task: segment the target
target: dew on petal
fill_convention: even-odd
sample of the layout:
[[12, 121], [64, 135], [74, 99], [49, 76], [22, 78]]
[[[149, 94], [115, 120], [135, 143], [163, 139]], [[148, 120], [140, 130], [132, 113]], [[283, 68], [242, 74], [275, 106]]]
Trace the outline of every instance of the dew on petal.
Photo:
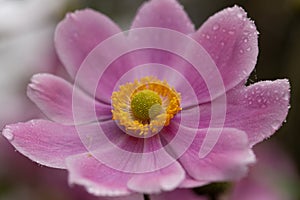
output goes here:
[[251, 47], [249, 47], [245, 50], [249, 52], [251, 51]]
[[256, 29], [255, 25], [253, 24], [251, 24], [250, 27], [252, 29]]
[[3, 135], [7, 140], [12, 141], [14, 138], [14, 136], [12, 132], [10, 131], [12, 130], [6, 129], [5, 129], [2, 134], [3, 134]]
[[284, 100], [288, 101], [289, 99], [289, 94], [287, 92], [283, 97]]
[[281, 122], [275, 121], [275, 122], [271, 124], [271, 126], [274, 130], [278, 130], [278, 129], [280, 126]]
[[220, 28], [219, 24], [215, 24], [215, 26], [214, 24], [212, 29], [215, 31], [219, 29]]
[[241, 13], [239, 13], [238, 12], [237, 17], [241, 19], [242, 17], [243, 19], [243, 14]]
[[231, 30], [227, 32], [231, 35], [234, 35], [235, 33], [235, 31]]
[[262, 100], [259, 98], [257, 100], [258, 103], [261, 103]]

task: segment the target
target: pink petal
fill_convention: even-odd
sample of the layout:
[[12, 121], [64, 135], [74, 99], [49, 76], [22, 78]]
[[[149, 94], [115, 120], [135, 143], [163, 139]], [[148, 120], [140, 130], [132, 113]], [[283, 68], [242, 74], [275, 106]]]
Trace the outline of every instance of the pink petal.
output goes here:
[[166, 28], [178, 31], [186, 34], [194, 32], [194, 27], [189, 18], [183, 9], [183, 8], [177, 1], [173, 0], [152, 0], [142, 5], [137, 14], [132, 24], [132, 28], [151, 27], [157, 27]]
[[[109, 121], [105, 122], [101, 122], [99, 125], [95, 123], [84, 126], [78, 126], [77, 129], [83, 142], [93, 156], [108, 167], [118, 171], [122, 171], [123, 173], [134, 174], [138, 174], [128, 183], [131, 189], [138, 192], [142, 191], [146, 193], [151, 191], [156, 192], [174, 189], [174, 188], [180, 184], [185, 174], [183, 170], [173, 157], [172, 158], [162, 145], [159, 134], [146, 139], [133, 137], [126, 134], [116, 125], [114, 121]], [[148, 181], [147, 184], [139, 185], [139, 181], [144, 180], [146, 177]], [[172, 180], [172, 183], [169, 183], [168, 180]]]
[[121, 31], [117, 25], [104, 15], [98, 12], [89, 9], [78, 11], [67, 15], [65, 19], [59, 24], [56, 30], [55, 37], [55, 43], [56, 47], [59, 57], [66, 68], [69, 74], [74, 78], [81, 64], [91, 50], [97, 45], [104, 40], [113, 35]]
[[225, 127], [233, 127], [244, 131], [247, 133], [250, 144], [253, 145], [269, 137], [279, 129], [286, 118], [289, 110], [290, 88], [288, 80], [284, 79], [283, 80], [269, 81], [264, 81], [256, 83], [247, 87], [243, 86], [236, 90], [234, 89], [227, 94], [228, 101], [226, 122], [225, 123]]
[[[132, 178], [128, 183], [128, 187], [132, 190], [137, 192], [146, 193], [156, 193], [164, 191], [169, 191], [175, 189], [183, 180], [185, 176], [185, 172], [179, 164], [180, 163], [174, 162], [173, 164], [167, 167], [154, 172], [147, 173], [143, 174], [138, 174], [132, 177]], [[146, 179], [146, 184], [145, 182]]]
[[127, 183], [131, 178], [133, 174], [125, 173], [121, 172], [108, 167], [95, 158], [89, 154], [82, 154], [70, 157], [69, 157], [66, 162], [69, 173], [69, 184], [77, 184], [85, 186], [88, 191], [93, 194], [99, 196], [114, 196], [127, 195], [132, 193], [127, 187]]
[[73, 90], [73, 86], [69, 83], [63, 79], [50, 74], [37, 74], [32, 77], [31, 82], [28, 87], [27, 93], [29, 97], [50, 119], [60, 123], [67, 124], [74, 124], [73, 114], [75, 112], [79, 113], [80, 117], [80, 123], [94, 121], [96, 121], [95, 117], [97, 113], [97, 120], [111, 119], [111, 109], [110, 105], [106, 105], [98, 102], [94, 102], [91, 97], [87, 95], [79, 89], [77, 88]]
[[[112, 196], [127, 195], [132, 193], [131, 189], [132, 190], [144, 193], [156, 191], [168, 190], [172, 189], [177, 186], [184, 177], [184, 172], [178, 163], [174, 163], [174, 164], [166, 168], [156, 172], [141, 174], [128, 173], [117, 170], [109, 167], [103, 164], [98, 160], [89, 154], [82, 154], [67, 158], [67, 167], [70, 173], [69, 182], [85, 186], [89, 192], [95, 195], [104, 196]], [[121, 158], [115, 157], [115, 159], [123, 159]]]
[[178, 190], [173, 190], [175, 191], [160, 193], [162, 194], [152, 195], [150, 196], [151, 200], [185, 200], [183, 199], [190, 200], [207, 200], [207, 198], [205, 197], [198, 196], [193, 190], [185, 189], [176, 189]]
[[258, 51], [257, 31], [253, 22], [247, 16], [246, 12], [241, 8], [235, 5], [234, 7], [225, 9], [209, 18], [192, 37], [202, 45], [212, 57], [216, 64], [223, 78], [224, 83], [227, 90], [232, 88], [242, 81], [245, 81], [254, 68], [257, 59]]
[[131, 65], [121, 67], [118, 65], [111, 65], [104, 73], [99, 81], [98, 92], [101, 99], [106, 102], [110, 102], [111, 93], [107, 92], [100, 92], [105, 90], [110, 91], [116, 90], [119, 86], [128, 82], [132, 82], [135, 80], [139, 80], [146, 76], [153, 76], [161, 80], [166, 80], [171, 87], [173, 87], [182, 94], [182, 107], [186, 106], [198, 104], [198, 101], [203, 101], [204, 97], [209, 95], [206, 85], [198, 81], [203, 78], [197, 72], [194, 68], [181, 58], [177, 58], [171, 53], [159, 50], [147, 49], [132, 52], [126, 55], [136, 59], [131, 59]]
[[179, 187], [180, 188], [194, 188], [203, 186], [208, 184], [210, 182], [206, 181], [200, 181], [196, 180], [188, 175], [187, 173], [185, 178], [181, 183]]
[[[225, 124], [221, 123], [216, 119], [213, 124], [210, 124], [211, 120], [211, 113], [210, 104], [204, 104], [189, 110], [184, 111], [180, 114], [191, 119], [190, 126], [194, 126], [194, 124], [199, 122], [199, 127], [202, 128], [210, 126], [217, 127], [230, 127], [242, 130], [247, 133], [250, 145], [252, 146], [270, 136], [278, 130], [286, 118], [289, 108], [290, 86], [288, 80], [284, 79], [283, 80], [269, 81], [264, 81], [256, 83], [247, 87], [243, 85], [230, 90], [227, 94], [227, 105], [218, 105], [227, 107]], [[194, 121], [194, 116], [197, 116], [197, 112], [200, 112], [200, 121]]]
[[[199, 128], [204, 128], [209, 126], [214, 127], [229, 127], [239, 129], [247, 133], [250, 145], [252, 146], [274, 134], [276, 130], [278, 130], [286, 118], [289, 109], [290, 87], [288, 80], [284, 79], [283, 80], [269, 81], [262, 81], [254, 84], [247, 87], [243, 85], [238, 86], [227, 93], [226, 97], [227, 101], [227, 105], [218, 104], [216, 105], [222, 107], [226, 106], [227, 112], [226, 110], [225, 124], [219, 123], [219, 119], [212, 121], [211, 118], [211, 104], [207, 103], [181, 112], [181, 117], [189, 118], [190, 122], [185, 125], [194, 128], [195, 124], [199, 124]], [[200, 112], [200, 122], [196, 117]], [[214, 100], [218, 102], [218, 99]]]
[[[247, 136], [244, 132], [234, 129], [225, 128], [223, 129], [210, 129], [211, 133], [217, 135], [218, 132], [221, 132], [221, 134], [212, 150], [203, 158], [199, 157], [200, 148], [203, 142], [204, 138], [207, 133], [208, 129], [198, 130], [197, 136], [191, 146], [179, 160], [182, 165], [189, 175], [193, 178], [200, 181], [225, 181], [234, 180], [240, 178], [246, 174], [247, 170], [247, 166], [255, 161], [254, 155], [249, 147], [248, 143]], [[186, 132], [190, 131], [188, 128]]]
[[2, 133], [11, 143], [18, 151], [37, 163], [51, 167], [58, 168], [65, 168], [65, 158], [72, 155], [80, 153], [86, 152], [86, 150], [77, 134], [76, 129], [72, 126], [66, 126], [48, 121], [44, 120], [34, 120], [24, 123], [18, 123], [13, 125], [9, 125], [5, 127]]

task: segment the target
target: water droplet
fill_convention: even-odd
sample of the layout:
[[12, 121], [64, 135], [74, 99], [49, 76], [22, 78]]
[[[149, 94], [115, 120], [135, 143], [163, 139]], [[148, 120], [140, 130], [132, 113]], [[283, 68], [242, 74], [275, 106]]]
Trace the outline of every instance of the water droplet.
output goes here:
[[287, 101], [288, 99], [289, 101], [289, 94], [287, 92], [283, 97], [283, 99]]
[[242, 13], [238, 13], [237, 16], [237, 17], [241, 19], [243, 16], [243, 14]]
[[215, 31], [219, 29], [221, 27], [217, 24], [213, 25], [213, 28], [211, 28]]
[[235, 31], [231, 30], [227, 32], [231, 35], [234, 35], [235, 33]]
[[10, 129], [5, 129], [2, 134], [3, 134], [3, 135], [7, 140], [12, 141], [14, 139], [14, 135], [12, 133]]
[[245, 52], [243, 51], [245, 50], [241, 49], [238, 51], [242, 54]]
[[259, 103], [261, 103], [262, 100], [260, 98], [256, 101]]
[[210, 36], [208, 35], [206, 35], [206, 39], [210, 39]]
[[227, 29], [222, 29], [222, 33], [223, 31], [225, 34], [226, 30]]
[[248, 36], [249, 36], [249, 31], [245, 30], [243, 33], [243, 35]]
[[251, 51], [251, 47], [249, 47], [245, 50], [249, 52]]
[[226, 44], [223, 42], [220, 43], [222, 47], [223, 46]]
[[253, 24], [251, 24], [250, 27], [251, 29], [255, 29], [255, 25]]
[[248, 104], [251, 105], [252, 105], [252, 101], [249, 101]]
[[244, 38], [243, 42], [244, 41], [246, 44], [248, 42], [248, 38]]
[[276, 123], [271, 124], [271, 127], [275, 130], [277, 130], [279, 127], [279, 123], [278, 123], [274, 122]]

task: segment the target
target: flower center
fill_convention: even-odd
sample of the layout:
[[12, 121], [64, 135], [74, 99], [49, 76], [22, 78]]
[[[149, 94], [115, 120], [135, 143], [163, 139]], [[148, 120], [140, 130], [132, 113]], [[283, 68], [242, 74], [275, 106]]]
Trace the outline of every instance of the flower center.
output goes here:
[[[150, 111], [150, 109], [152, 110], [156, 110], [158, 109], [154, 109], [158, 106], [159, 108], [162, 103], [162, 101], [159, 95], [155, 92], [151, 90], [142, 90], [133, 95], [131, 102], [131, 109], [134, 116], [138, 119], [142, 121], [147, 121], [156, 116], [155, 115], [161, 114], [158, 112], [157, 114]], [[150, 112], [152, 114], [152, 116], [150, 116]]]
[[140, 135], [141, 136], [151, 136], [159, 132], [164, 126], [168, 126], [172, 118], [181, 110], [180, 103], [181, 98], [179, 93], [175, 89], [170, 87], [166, 81], [162, 81], [154, 77], [144, 77], [138, 81], [136, 80], [131, 83], [127, 83], [119, 87], [119, 91], [113, 92], [112, 97], [112, 112], [113, 118], [122, 129], [127, 133], [134, 136]]

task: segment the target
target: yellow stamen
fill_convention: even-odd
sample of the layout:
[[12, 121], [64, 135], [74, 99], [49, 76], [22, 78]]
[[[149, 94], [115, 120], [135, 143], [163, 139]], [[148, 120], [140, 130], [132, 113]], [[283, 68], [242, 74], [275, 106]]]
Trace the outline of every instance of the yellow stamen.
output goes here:
[[168, 126], [172, 118], [181, 110], [180, 103], [181, 98], [179, 93], [174, 89], [170, 87], [166, 81], [161, 81], [154, 77], [144, 77], [138, 81], [136, 80], [131, 83], [127, 83], [119, 87], [119, 91], [112, 93], [113, 120], [116, 120], [120, 126], [124, 127], [125, 131], [131, 134], [146, 135], [150, 133], [151, 135], [159, 132], [164, 126]]

